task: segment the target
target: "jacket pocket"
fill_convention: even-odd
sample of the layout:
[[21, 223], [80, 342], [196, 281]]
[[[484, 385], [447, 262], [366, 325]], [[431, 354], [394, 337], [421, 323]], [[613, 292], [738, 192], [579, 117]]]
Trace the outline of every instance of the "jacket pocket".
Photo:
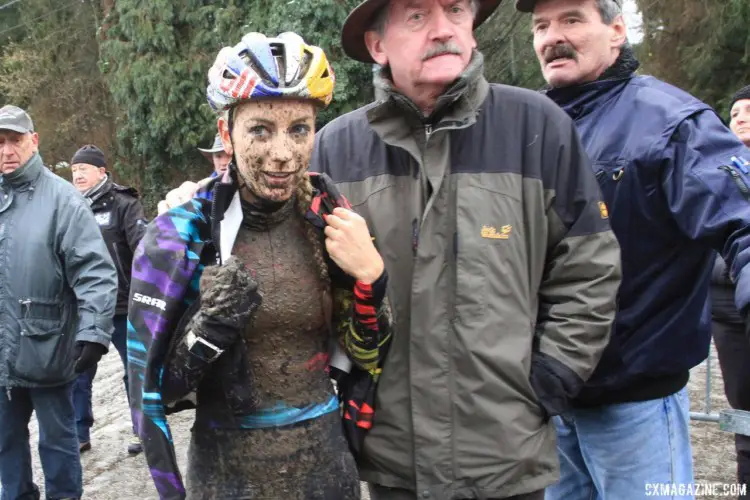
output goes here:
[[63, 332], [62, 323], [58, 320], [51, 320], [30, 318], [20, 319], [21, 329], [18, 350], [12, 367], [15, 377], [27, 382], [46, 385], [66, 382], [73, 377], [74, 373], [71, 339]]
[[[527, 295], [523, 290], [526, 276], [527, 260], [524, 256], [525, 238], [523, 207], [519, 198], [510, 189], [503, 189], [503, 185], [482, 184], [481, 179], [470, 178], [459, 184], [456, 200], [456, 225], [453, 248], [456, 265], [454, 310], [455, 318], [467, 325], [474, 324], [478, 330], [484, 329], [478, 324], [485, 322], [486, 317], [501, 318], [513, 308], [516, 302]], [[501, 304], [499, 297], [505, 297], [508, 301]], [[518, 321], [518, 325], [528, 325], [525, 321]]]

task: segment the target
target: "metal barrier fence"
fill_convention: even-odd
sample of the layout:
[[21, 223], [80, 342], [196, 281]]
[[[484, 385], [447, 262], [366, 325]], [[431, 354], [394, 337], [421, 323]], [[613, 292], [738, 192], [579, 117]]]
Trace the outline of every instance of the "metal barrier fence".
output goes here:
[[705, 391], [704, 408], [704, 412], [690, 412], [690, 420], [712, 422], [717, 422], [721, 430], [723, 431], [750, 436], [750, 412], [746, 411], [731, 409], [725, 409], [721, 410], [717, 413], [712, 412], [711, 393], [712, 360], [710, 354], [705, 361], [706, 375]]

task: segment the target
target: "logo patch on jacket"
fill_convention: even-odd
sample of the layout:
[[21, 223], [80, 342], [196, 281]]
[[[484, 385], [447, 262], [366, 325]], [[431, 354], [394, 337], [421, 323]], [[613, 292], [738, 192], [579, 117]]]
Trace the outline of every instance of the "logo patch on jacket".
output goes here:
[[166, 309], [166, 301], [154, 298], [138, 293], [134, 293], [132, 299], [134, 302], [138, 302], [147, 305], [153, 306], [163, 311], [167, 310]]
[[97, 223], [101, 226], [106, 226], [110, 225], [111, 219], [111, 212], [104, 212], [102, 213], [96, 213], [95, 216]]
[[600, 215], [602, 219], [608, 219], [608, 209], [606, 205], [603, 201], [599, 201], [598, 203], [600, 212]]
[[489, 239], [501, 239], [508, 240], [513, 229], [511, 225], [505, 225], [501, 227], [499, 233], [495, 227], [484, 225], [481, 231], [481, 237]]

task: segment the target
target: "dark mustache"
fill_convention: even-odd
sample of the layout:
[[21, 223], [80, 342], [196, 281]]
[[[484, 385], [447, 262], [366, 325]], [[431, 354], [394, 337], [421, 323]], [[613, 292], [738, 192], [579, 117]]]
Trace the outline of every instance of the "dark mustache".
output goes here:
[[446, 42], [442, 42], [438, 43], [427, 51], [422, 57], [422, 61], [441, 55], [448, 54], [462, 55], [462, 51], [458, 45], [451, 41]]
[[557, 44], [547, 48], [544, 53], [544, 59], [546, 64], [556, 59], [565, 58], [569, 58], [577, 61], [577, 55], [573, 47], [568, 44]]

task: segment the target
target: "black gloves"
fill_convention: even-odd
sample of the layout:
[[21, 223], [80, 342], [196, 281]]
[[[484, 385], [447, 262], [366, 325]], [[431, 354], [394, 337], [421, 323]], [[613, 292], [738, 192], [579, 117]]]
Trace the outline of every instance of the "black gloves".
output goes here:
[[75, 343], [74, 351], [75, 363], [74, 369], [76, 373], [82, 373], [96, 365], [107, 351], [107, 349], [101, 344], [93, 342], [79, 341]]
[[200, 289], [200, 308], [193, 322], [193, 329], [195, 334], [205, 339], [223, 350], [229, 348], [239, 339], [261, 302], [261, 297], [258, 291], [258, 285], [246, 270], [242, 263], [231, 256], [222, 266], [212, 266], [205, 269], [201, 278]]

